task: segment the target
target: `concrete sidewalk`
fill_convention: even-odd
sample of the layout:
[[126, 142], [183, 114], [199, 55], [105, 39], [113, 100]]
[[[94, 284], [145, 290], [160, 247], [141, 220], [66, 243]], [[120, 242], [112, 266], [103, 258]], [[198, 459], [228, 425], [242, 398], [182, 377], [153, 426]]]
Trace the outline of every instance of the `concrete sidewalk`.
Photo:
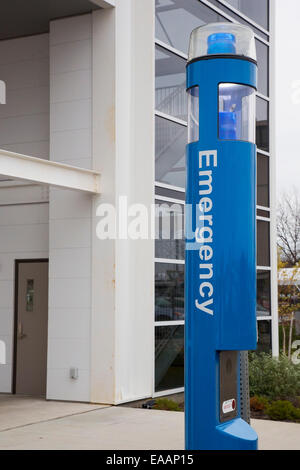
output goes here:
[[[180, 412], [161, 411], [122, 407], [111, 407], [73, 403], [49, 402], [27, 398], [12, 397], [4, 399], [0, 396], [0, 450], [27, 449], [76, 449], [139, 450], [143, 449], [160, 450], [180, 450], [184, 448], [184, 415]], [[300, 450], [300, 424], [294, 424], [260, 420], [253, 420], [252, 424], [258, 433], [260, 441], [260, 449], [269, 449]]]

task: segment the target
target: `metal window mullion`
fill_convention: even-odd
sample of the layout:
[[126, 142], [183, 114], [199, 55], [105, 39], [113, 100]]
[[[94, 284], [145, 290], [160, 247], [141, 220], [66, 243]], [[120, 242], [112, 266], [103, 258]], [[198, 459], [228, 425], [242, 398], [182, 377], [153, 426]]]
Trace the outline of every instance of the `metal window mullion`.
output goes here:
[[188, 125], [187, 121], [182, 120], [173, 116], [162, 112], [157, 110], [155, 110], [155, 115], [163, 119], [168, 120], [172, 122], [176, 123], [185, 127], [189, 126]]
[[257, 91], [256, 94], [256, 96], [268, 102], [270, 102], [270, 98], [268, 96], [261, 93]]
[[168, 389], [158, 392], [153, 391], [153, 398], [157, 398], [162, 396], [175, 394], [184, 392], [184, 387], [178, 387], [180, 388], [172, 389]]
[[260, 210], [270, 212], [270, 208], [269, 207], [261, 206], [257, 205], [256, 208], [258, 210]]
[[155, 263], [168, 264], [180, 265], [184, 265], [185, 264], [185, 260], [175, 259], [156, 258], [155, 258]]
[[[227, 19], [233, 23], [236, 24], [241, 24], [240, 22], [233, 18], [228, 14], [224, 12], [220, 9], [214, 5], [213, 5], [207, 0], [200, 0], [201, 2], [209, 8], [213, 10], [221, 16]], [[269, 42], [265, 40], [258, 35], [254, 32], [254, 37], [258, 40], [262, 42], [266, 45], [269, 46]]]
[[168, 189], [174, 191], [185, 193], [185, 188], [174, 186], [170, 185], [166, 183], [162, 183], [157, 181], [155, 181], [155, 186], [160, 187], [164, 189]]
[[271, 271], [271, 267], [269, 266], [257, 266], [256, 269], [258, 271], [269, 271], [269, 272]]
[[270, 36], [270, 32], [257, 23], [239, 10], [234, 7], [229, 3], [225, 0], [218, 0], [220, 4], [221, 3], [222, 4], [227, 8], [231, 10], [236, 14], [255, 27], [264, 33], [265, 35]]
[[270, 152], [265, 151], [258, 148], [257, 149], [257, 154], [260, 154], [264, 156], [270, 157]]
[[172, 321], [155, 321], [155, 327], [164, 326], [181, 326], [185, 324], [185, 321], [183, 320], [176, 320]]
[[257, 220], [268, 222], [270, 222], [270, 218], [265, 217], [261, 216], [258, 216], [257, 214], [256, 219]]
[[169, 51], [182, 58], [186, 60], [188, 59], [188, 55], [170, 45], [164, 42], [159, 39], [155, 38], [155, 44]]
[[164, 196], [155, 195], [155, 200], [158, 201], [168, 202], [177, 204], [181, 205], [185, 205], [185, 201], [177, 199]]

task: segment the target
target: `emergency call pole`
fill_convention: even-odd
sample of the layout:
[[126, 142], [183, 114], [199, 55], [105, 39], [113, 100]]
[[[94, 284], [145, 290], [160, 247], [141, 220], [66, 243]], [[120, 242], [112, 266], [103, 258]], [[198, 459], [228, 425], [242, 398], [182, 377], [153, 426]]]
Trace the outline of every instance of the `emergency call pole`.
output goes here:
[[239, 357], [240, 351], [256, 349], [256, 158], [255, 131], [255, 101], [257, 78], [257, 67], [254, 34], [249, 28], [237, 24], [214, 23], [195, 29], [191, 34], [187, 75], [187, 84], [189, 108], [187, 159], [186, 226], [186, 270], [185, 385], [186, 449], [191, 450], [227, 450], [249, 450], [257, 448], [257, 434], [240, 416], [240, 397], [239, 386], [240, 374]]

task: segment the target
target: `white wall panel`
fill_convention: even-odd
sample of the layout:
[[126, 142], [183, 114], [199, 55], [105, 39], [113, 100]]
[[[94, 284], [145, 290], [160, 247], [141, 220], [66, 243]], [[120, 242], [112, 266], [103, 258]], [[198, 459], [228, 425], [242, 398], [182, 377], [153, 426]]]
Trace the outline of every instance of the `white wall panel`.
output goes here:
[[[49, 36], [47, 34], [4, 41], [0, 41], [0, 78], [6, 82], [7, 90], [7, 104], [0, 106], [0, 148], [43, 158], [49, 159]], [[16, 203], [24, 203], [35, 200], [37, 193], [39, 201], [47, 200], [46, 193], [35, 186], [12, 188], [4, 188], [0, 186], [0, 203], [9, 205], [0, 206], [0, 336], [5, 335], [7, 350], [7, 365], [0, 367], [0, 392], [11, 392], [12, 380], [12, 357], [14, 313], [14, 275], [15, 259], [48, 258], [48, 222], [49, 212], [47, 203], [30, 205], [12, 205]]]
[[55, 266], [55, 273], [51, 269], [48, 276], [51, 278], [67, 278], [71, 279], [76, 278], [90, 278], [91, 263], [90, 252], [90, 247], [85, 248], [81, 248], [55, 249], [51, 250], [51, 265]]
[[71, 379], [69, 375], [69, 369], [56, 369], [48, 369], [47, 380], [47, 395], [48, 399], [58, 400], [73, 401], [78, 401], [83, 402], [87, 401], [87, 389], [89, 389], [90, 377], [89, 370], [79, 370], [79, 379], [77, 380]]
[[0, 41], [0, 79], [6, 81], [7, 95], [6, 105], [0, 105], [0, 148], [47, 159], [49, 158], [49, 34], [45, 34], [29, 37]]
[[90, 221], [85, 218], [70, 218], [65, 220], [61, 219], [55, 220], [53, 212], [51, 207], [50, 235], [50, 249], [65, 248], [65, 249], [76, 248], [85, 248], [90, 247], [90, 238], [91, 232]]
[[92, 214], [91, 201], [91, 197], [89, 194], [85, 194], [77, 192], [69, 191], [62, 191], [53, 187], [51, 190], [51, 208], [50, 219], [52, 219], [52, 213], [53, 215], [53, 220], [57, 220], [62, 219], [66, 221], [66, 219], [75, 219], [79, 214], [82, 219], [86, 218], [90, 218]]
[[[52, 132], [60, 132], [68, 130], [85, 129], [91, 127], [91, 100], [87, 99], [83, 100], [80, 100], [60, 102], [51, 104], [51, 112], [50, 123]], [[1, 125], [1, 119], [0, 122]]]
[[52, 338], [48, 337], [48, 369], [68, 369], [72, 364], [79, 369], [88, 370], [89, 364], [89, 341], [85, 339], [78, 338], [72, 339], [64, 337], [60, 338]]
[[23, 115], [28, 115], [28, 116], [36, 114], [49, 113], [49, 86], [40, 86], [42, 87], [30, 88], [22, 88], [14, 90], [9, 88], [7, 91], [7, 101], [5, 105], [0, 107], [0, 118], [11, 117]]
[[91, 152], [91, 143], [90, 128], [71, 130], [61, 132], [52, 132], [51, 136], [50, 147], [50, 151], [51, 155], [55, 155], [57, 161], [64, 162], [68, 162], [74, 159], [85, 159], [90, 158]]
[[[91, 68], [91, 40], [87, 40], [63, 43], [55, 46], [51, 46], [50, 65], [51, 74], [59, 74], [69, 72], [71, 71], [86, 70]], [[63, 19], [58, 21], [64, 21]], [[52, 30], [51, 33], [52, 36]]]
[[48, 56], [49, 44], [49, 34], [42, 34], [40, 35], [30, 36], [26, 37], [0, 41], [0, 65], [5, 64], [22, 62], [43, 59]]
[[33, 115], [2, 118], [0, 120], [0, 146], [8, 144], [21, 143], [27, 143], [40, 140], [45, 141], [49, 136], [49, 115], [45, 113]]
[[[85, 194], [51, 188], [50, 193], [50, 224], [49, 309], [48, 376], [47, 398], [80, 401], [90, 401], [90, 326], [91, 304], [91, 229], [92, 197]], [[73, 164], [76, 160], [77, 166], [91, 168], [92, 164], [91, 147], [91, 117], [92, 113], [91, 90], [91, 37], [92, 31], [91, 14], [53, 21], [50, 26], [50, 160]], [[70, 367], [79, 368], [78, 380], [70, 379]]]
[[[74, 308], [54, 309], [50, 308], [48, 331], [48, 338], [67, 339], [73, 339], [80, 338], [88, 341], [90, 336], [90, 323], [86, 321], [89, 315], [89, 309], [84, 310], [82, 309]], [[72, 324], [72, 328], [68, 327]]]
[[[32, 142], [27, 142], [8, 144], [2, 144], [1, 147], [2, 149], [22, 154], [45, 159], [49, 159], [49, 140], [44, 141]], [[47, 138], [48, 139], [48, 135]]]
[[[49, 279], [50, 298], [49, 299], [49, 308], [66, 309], [72, 309], [77, 308], [85, 310], [90, 309], [90, 278], [56, 278], [58, 277]], [[89, 317], [85, 320], [89, 323]], [[68, 326], [72, 329], [72, 323]]]
[[90, 70], [80, 70], [76, 71], [63, 73], [57, 76], [55, 82], [51, 82], [51, 95], [52, 103], [62, 102], [66, 101], [79, 100], [91, 98], [91, 77]]
[[90, 41], [91, 37], [91, 19], [90, 15], [82, 15], [78, 16], [64, 20], [55, 21], [51, 23], [51, 28], [50, 45], [52, 46], [63, 43], [68, 43], [76, 41], [80, 41], [82, 43], [85, 39]]
[[[5, 81], [7, 86], [7, 91], [14, 90], [18, 90], [28, 88], [36, 88], [46, 86], [49, 84], [49, 58], [47, 57], [39, 59], [3, 64], [1, 64], [0, 69], [1, 75], [1, 79]], [[37, 39], [40, 36], [36, 36]]]

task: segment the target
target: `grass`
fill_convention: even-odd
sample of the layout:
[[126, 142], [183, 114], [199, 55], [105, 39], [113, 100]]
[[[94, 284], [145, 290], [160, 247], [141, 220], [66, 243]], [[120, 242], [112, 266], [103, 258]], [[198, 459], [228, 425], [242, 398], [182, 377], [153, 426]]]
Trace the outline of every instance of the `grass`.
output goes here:
[[157, 410], [176, 411], [182, 411], [182, 409], [178, 403], [172, 400], [166, 398], [156, 399], [156, 403], [153, 408]]

